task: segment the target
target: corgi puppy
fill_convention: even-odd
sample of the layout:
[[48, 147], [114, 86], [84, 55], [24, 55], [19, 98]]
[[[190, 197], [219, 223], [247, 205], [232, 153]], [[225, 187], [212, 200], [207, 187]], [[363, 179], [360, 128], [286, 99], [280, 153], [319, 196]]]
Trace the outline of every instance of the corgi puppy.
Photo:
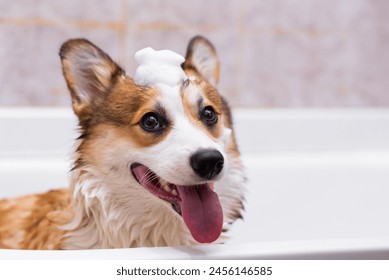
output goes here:
[[71, 95], [73, 109], [79, 120], [80, 135], [76, 142], [69, 188], [18, 198], [0, 200], [0, 247], [19, 249], [81, 249], [187, 245], [203, 243], [222, 242], [229, 227], [236, 219], [242, 218], [245, 176], [233, 130], [231, 112], [226, 102], [216, 88], [219, 76], [219, 61], [213, 46], [207, 39], [198, 36], [190, 40], [185, 59], [172, 51], [155, 51], [150, 48], [139, 51], [135, 57], [140, 64], [133, 79], [105, 53], [86, 39], [72, 39], [63, 44], [60, 51], [63, 74]]

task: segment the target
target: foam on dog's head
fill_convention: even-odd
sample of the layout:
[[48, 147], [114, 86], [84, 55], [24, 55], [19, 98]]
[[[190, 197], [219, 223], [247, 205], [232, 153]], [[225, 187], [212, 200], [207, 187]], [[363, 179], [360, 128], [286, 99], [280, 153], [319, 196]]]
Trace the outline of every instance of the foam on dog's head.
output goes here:
[[135, 55], [135, 59], [139, 65], [136, 71], [134, 79], [136, 84], [145, 86], [153, 84], [162, 84], [170, 86], [175, 86], [180, 83], [181, 80], [188, 79], [180, 65], [186, 60], [182, 56], [172, 51], [168, 50], [163, 50], [157, 51], [149, 47], [139, 50]]

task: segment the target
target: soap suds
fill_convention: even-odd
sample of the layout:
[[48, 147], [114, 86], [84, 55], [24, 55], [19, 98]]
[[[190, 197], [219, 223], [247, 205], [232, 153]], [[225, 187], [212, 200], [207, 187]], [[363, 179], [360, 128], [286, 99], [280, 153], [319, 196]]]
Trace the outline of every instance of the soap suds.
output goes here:
[[139, 65], [136, 70], [134, 79], [136, 84], [145, 86], [155, 84], [155, 85], [162, 84], [173, 87], [179, 84], [183, 80], [188, 79], [185, 73], [181, 67], [181, 64], [186, 60], [182, 56], [172, 51], [168, 50], [163, 50], [157, 51], [149, 47], [139, 50], [135, 55], [135, 59]]

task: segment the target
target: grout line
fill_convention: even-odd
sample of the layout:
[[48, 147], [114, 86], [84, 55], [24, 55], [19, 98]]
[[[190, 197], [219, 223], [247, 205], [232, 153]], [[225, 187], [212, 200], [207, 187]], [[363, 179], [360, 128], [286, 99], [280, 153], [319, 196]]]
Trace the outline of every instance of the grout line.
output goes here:
[[241, 95], [240, 93], [242, 89], [243, 78], [244, 66], [243, 60], [244, 56], [244, 41], [246, 34], [246, 27], [244, 19], [245, 19], [245, 0], [239, 0], [238, 21], [238, 32], [237, 49], [236, 80], [234, 88], [234, 92], [232, 94], [233, 99], [236, 100], [235, 104], [241, 105]]
[[70, 21], [62, 20], [54, 20], [38, 18], [22, 19], [23, 18], [3, 19], [0, 18], [0, 24], [4, 25], [9, 24], [9, 25], [24, 26], [29, 26], [33, 25], [38, 26], [68, 26], [80, 28], [92, 28], [115, 29], [120, 29], [120, 22], [110, 21], [106, 22], [94, 21], [68, 20]]
[[[120, 30], [125, 28], [128, 29], [128, 5], [127, 0], [122, 0], [121, 5], [122, 13], [120, 21], [109, 21], [105, 22], [89, 20], [58, 20], [38, 18], [14, 18], [8, 19], [0, 18], [0, 25], [32, 26], [30, 25], [41, 26], [67, 26], [83, 28], [98, 28], [115, 29]], [[165, 22], [151, 22], [147, 23], [138, 23], [132, 24], [132, 29], [145, 31], [173, 30], [171, 31], [190, 29], [201, 29], [209, 31], [216, 31], [225, 30], [226, 27], [221, 25], [196, 24], [192, 25], [164, 23]]]
[[268, 27], [262, 27], [258, 26], [256, 27], [245, 28], [245, 33], [251, 35], [257, 35], [261, 33], [273, 33], [279, 35], [307, 35], [311, 37], [335, 36], [347, 36], [349, 29], [327, 29], [323, 28], [323, 29], [319, 28], [315, 29], [309, 28], [285, 28], [280, 26]]
[[201, 24], [177, 24], [165, 22], [151, 22], [147, 23], [139, 23], [134, 25], [135, 29], [147, 31], [150, 30], [154, 31], [163, 30], [175, 31], [190, 30], [194, 29], [197, 30], [205, 30], [209, 32], [216, 31], [221, 31], [225, 30], [226, 26], [221, 25]]
[[[123, 12], [120, 21], [109, 21], [105, 22], [89, 20], [57, 20], [38, 18], [16, 18], [8, 19], [0, 18], [0, 24], [4, 24], [20, 26], [31, 25], [46, 26], [68, 26], [82, 28], [99, 28], [121, 30], [128, 29], [128, 4], [127, 0], [122, 0], [121, 4]], [[243, 22], [242, 18], [244, 18], [245, 9], [243, 4], [246, 0], [239, 0], [239, 19], [238, 28], [240, 33], [249, 34], [256, 34], [264, 32], [272, 32], [284, 35], [294, 35], [305, 34], [313, 37], [333, 35], [344, 36], [349, 32], [349, 29], [337, 29], [319, 28], [315, 29], [309, 28], [286, 28], [278, 26], [270, 27], [263, 27], [259, 26], [255, 27], [247, 27]], [[202, 24], [192, 25], [176, 24], [157, 22], [152, 22], [148, 23], [139, 23], [132, 26], [133, 29], [146, 31], [151, 30], [157, 31], [160, 30], [176, 30], [195, 29], [211, 31], [220, 31], [225, 30], [226, 27], [222, 25], [212, 25]]]
[[127, 48], [128, 18], [128, 10], [129, 6], [127, 0], [122, 0], [120, 4], [121, 12], [120, 27], [118, 31], [119, 33], [119, 59], [120, 63], [124, 69], [127, 67], [127, 55], [126, 57], [127, 52]]

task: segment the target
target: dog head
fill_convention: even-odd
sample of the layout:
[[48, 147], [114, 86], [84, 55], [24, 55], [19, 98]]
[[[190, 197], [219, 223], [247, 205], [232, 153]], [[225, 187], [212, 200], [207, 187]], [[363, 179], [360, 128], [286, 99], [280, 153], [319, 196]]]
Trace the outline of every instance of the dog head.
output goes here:
[[[231, 115], [228, 106], [215, 87], [219, 76], [219, 62], [214, 48], [204, 37], [195, 37], [190, 41], [185, 59], [181, 59], [176, 54], [162, 55], [162, 63], [155, 63], [154, 53], [145, 57], [154, 65], [148, 68], [146, 63], [141, 64], [134, 79], [128, 76], [107, 54], [85, 39], [76, 39], [65, 42], [60, 51], [63, 73], [71, 94], [73, 110], [79, 119], [81, 134], [73, 170], [73, 195], [83, 207], [103, 223], [115, 221], [128, 230], [134, 243], [143, 233], [136, 229], [136, 224], [143, 223], [150, 227], [180, 228], [176, 231], [190, 232], [195, 241], [203, 243], [213, 242], [219, 237], [224, 223], [240, 215], [242, 196], [241, 183], [243, 182], [239, 154], [232, 131]], [[170, 237], [157, 232], [150, 242], [138, 242], [137, 245], [186, 244], [181, 239], [188, 235], [170, 231]], [[90, 210], [92, 206], [101, 210]]]

